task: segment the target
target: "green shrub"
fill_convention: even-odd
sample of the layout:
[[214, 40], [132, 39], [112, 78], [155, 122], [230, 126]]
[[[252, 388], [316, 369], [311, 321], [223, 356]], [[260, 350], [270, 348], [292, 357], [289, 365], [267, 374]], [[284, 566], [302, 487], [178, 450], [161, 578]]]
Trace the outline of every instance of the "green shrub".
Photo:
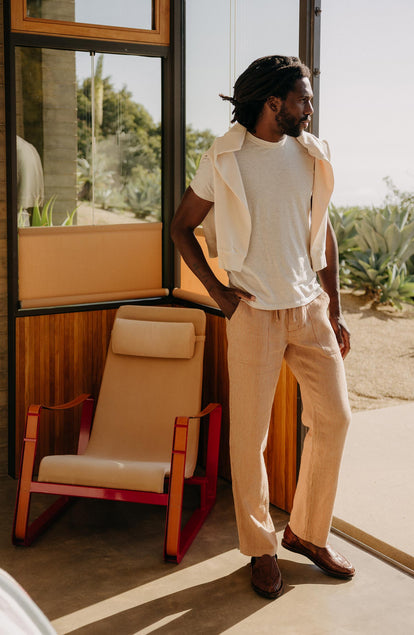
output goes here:
[[347, 255], [355, 249], [355, 239], [357, 232], [357, 224], [362, 212], [361, 208], [357, 207], [347, 208], [331, 205], [329, 209], [330, 220], [337, 238], [339, 253], [339, 261], [346, 259]]
[[330, 216], [338, 241], [340, 264], [340, 276], [341, 286], [362, 290], [377, 303], [388, 303], [401, 308], [401, 302], [414, 302], [414, 221], [410, 221], [411, 211], [410, 204], [404, 205], [386, 205], [380, 208], [352, 208], [348, 209], [331, 207]]
[[387, 275], [380, 283], [380, 293], [378, 301], [380, 303], [389, 303], [401, 309], [402, 307], [402, 302], [414, 304], [414, 275], [407, 275], [406, 269], [403, 264], [400, 268], [395, 264], [391, 266], [387, 265]]
[[405, 207], [390, 206], [386, 206], [382, 208], [373, 208], [366, 213], [357, 223], [357, 231], [355, 237], [355, 243], [358, 251], [390, 256], [391, 260], [399, 264], [405, 263], [414, 253], [414, 221], [408, 224], [409, 212]]

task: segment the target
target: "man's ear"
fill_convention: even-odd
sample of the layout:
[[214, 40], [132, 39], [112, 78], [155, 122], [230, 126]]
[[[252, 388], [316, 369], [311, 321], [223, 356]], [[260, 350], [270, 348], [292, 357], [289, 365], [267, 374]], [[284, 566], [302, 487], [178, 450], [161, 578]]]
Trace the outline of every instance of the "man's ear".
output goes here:
[[273, 96], [270, 96], [266, 101], [266, 106], [271, 109], [270, 110], [276, 114], [278, 114], [280, 110], [282, 102], [281, 98]]

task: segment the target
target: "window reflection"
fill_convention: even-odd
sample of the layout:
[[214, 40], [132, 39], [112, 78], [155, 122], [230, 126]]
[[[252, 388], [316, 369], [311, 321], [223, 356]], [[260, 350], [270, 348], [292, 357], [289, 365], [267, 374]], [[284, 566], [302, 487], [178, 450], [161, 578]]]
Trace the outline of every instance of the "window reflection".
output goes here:
[[153, 21], [152, 0], [119, 0], [115, 3], [111, 0], [27, 0], [27, 17], [83, 23], [121, 27], [144, 29], [151, 30]]
[[[187, 147], [187, 184], [191, 181], [203, 152], [208, 148], [215, 136], [223, 134], [229, 128], [231, 117], [231, 106], [219, 99], [219, 93], [232, 94], [234, 84], [236, 79], [252, 61], [262, 56], [278, 54], [289, 55], [298, 55], [299, 45], [299, 0], [284, 1], [278, 0], [271, 3], [266, 0], [225, 0], [211, 0], [207, 3], [196, 0], [186, 0], [186, 93]], [[211, 46], [211, 33], [214, 33], [214, 46]]]
[[[18, 221], [20, 226], [35, 225], [100, 224], [161, 221], [161, 126], [159, 122], [161, 103], [161, 72], [159, 59], [129, 57], [117, 55], [91, 55], [87, 53], [22, 47], [16, 50], [16, 87], [18, 183]], [[40, 174], [43, 178], [43, 189], [40, 184]], [[27, 200], [29, 189], [31, 200]]]

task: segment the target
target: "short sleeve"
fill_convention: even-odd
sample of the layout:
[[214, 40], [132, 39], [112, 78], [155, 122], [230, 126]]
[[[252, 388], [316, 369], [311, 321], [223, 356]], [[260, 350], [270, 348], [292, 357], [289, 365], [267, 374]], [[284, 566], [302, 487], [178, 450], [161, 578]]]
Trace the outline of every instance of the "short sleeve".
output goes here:
[[201, 159], [196, 173], [190, 184], [190, 186], [197, 196], [207, 201], [214, 202], [214, 189], [213, 168], [212, 163], [208, 155], [204, 154]]
[[326, 155], [329, 161], [331, 161], [331, 153], [329, 145], [327, 141], [326, 140], [322, 140], [322, 144], [323, 144]]

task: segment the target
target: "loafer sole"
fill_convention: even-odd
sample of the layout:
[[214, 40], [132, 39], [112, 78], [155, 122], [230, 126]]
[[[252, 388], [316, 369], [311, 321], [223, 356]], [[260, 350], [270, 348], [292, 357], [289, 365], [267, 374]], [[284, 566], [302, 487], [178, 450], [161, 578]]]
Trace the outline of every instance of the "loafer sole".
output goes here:
[[252, 583], [252, 587], [256, 593], [268, 599], [275, 599], [279, 597], [283, 592], [283, 580], [279, 588], [274, 592], [268, 592], [258, 587]]
[[282, 539], [281, 543], [284, 548], [292, 552], [294, 552], [304, 556], [308, 558], [326, 574], [332, 577], [349, 580], [354, 576], [354, 573], [339, 572], [329, 569], [324, 566], [312, 554], [304, 549], [298, 549], [292, 546], [283, 539]]

